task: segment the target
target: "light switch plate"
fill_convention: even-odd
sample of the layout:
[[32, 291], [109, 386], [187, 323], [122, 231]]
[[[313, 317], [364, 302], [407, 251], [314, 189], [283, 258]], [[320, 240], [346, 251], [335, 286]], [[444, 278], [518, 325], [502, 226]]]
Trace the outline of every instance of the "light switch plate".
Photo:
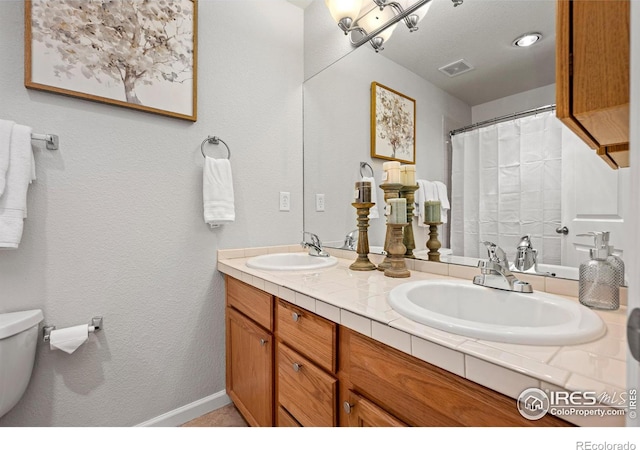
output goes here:
[[319, 212], [324, 212], [325, 210], [325, 195], [323, 194], [317, 194], [315, 195], [316, 199], [316, 211]]
[[290, 211], [290, 193], [288, 192], [280, 192], [280, 203], [279, 201], [280, 206], [279, 207], [280, 211]]

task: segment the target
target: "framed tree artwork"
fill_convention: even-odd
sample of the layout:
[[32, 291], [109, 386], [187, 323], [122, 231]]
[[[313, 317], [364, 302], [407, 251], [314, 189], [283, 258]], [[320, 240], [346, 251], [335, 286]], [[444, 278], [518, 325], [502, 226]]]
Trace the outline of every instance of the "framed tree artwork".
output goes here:
[[373, 81], [371, 87], [371, 157], [397, 161], [410, 164], [415, 164], [415, 128], [416, 106], [415, 100], [390, 88]]
[[197, 0], [25, 0], [25, 87], [193, 121], [197, 119]]

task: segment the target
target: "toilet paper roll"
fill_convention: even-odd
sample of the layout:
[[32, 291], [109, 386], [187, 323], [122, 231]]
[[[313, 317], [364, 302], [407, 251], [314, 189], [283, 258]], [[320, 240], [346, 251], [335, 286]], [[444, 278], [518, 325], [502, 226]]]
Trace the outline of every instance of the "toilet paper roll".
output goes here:
[[73, 353], [80, 346], [88, 340], [89, 326], [88, 324], [60, 329], [55, 329], [51, 331], [50, 338], [50, 346], [51, 350], [61, 350], [69, 354]]

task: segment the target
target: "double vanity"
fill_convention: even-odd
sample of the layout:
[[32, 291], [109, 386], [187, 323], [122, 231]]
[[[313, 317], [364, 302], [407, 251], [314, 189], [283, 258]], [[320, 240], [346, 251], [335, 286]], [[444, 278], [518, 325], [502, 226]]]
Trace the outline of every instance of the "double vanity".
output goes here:
[[[227, 392], [251, 426], [572, 426], [624, 426], [624, 415], [617, 410], [620, 394], [625, 392], [625, 306], [616, 311], [594, 311], [577, 302], [577, 281], [520, 274], [517, 278], [532, 285], [534, 293], [524, 294], [477, 286], [470, 281], [481, 271], [473, 267], [406, 259], [411, 277], [400, 279], [385, 277], [381, 271], [356, 272], [348, 269], [356, 254], [343, 250], [330, 250], [331, 257], [313, 257], [298, 246], [219, 250], [218, 269], [227, 276]], [[529, 420], [518, 412], [516, 399], [525, 389], [534, 387], [547, 391], [595, 391], [599, 397], [602, 416], [547, 414], [539, 420]], [[383, 256], [371, 254], [374, 263]]]

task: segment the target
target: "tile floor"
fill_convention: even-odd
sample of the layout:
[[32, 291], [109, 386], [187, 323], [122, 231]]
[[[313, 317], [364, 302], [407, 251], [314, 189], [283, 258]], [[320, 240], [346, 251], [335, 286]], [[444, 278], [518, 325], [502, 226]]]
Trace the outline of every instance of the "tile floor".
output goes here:
[[248, 425], [236, 408], [233, 403], [228, 405], [197, 418], [182, 425], [182, 427], [247, 427]]

